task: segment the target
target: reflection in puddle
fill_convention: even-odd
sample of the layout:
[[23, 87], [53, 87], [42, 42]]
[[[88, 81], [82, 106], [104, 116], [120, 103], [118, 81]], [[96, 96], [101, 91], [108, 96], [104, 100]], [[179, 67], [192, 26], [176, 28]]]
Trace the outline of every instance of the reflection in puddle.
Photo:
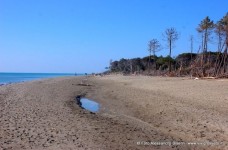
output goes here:
[[92, 100], [90, 100], [86, 98], [80, 98], [80, 102], [77, 103], [81, 106], [79, 107], [81, 107], [92, 112], [97, 112], [99, 109], [99, 104], [96, 102]]

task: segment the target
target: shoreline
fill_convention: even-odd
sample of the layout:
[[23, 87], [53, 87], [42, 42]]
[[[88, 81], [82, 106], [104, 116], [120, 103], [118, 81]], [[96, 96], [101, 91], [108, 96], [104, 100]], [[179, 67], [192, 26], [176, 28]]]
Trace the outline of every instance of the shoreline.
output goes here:
[[40, 78], [28, 80], [25, 80], [13, 82], [8, 82], [0, 83], [0, 86], [10, 85], [15, 84], [25, 83], [30, 82], [42, 80], [46, 80], [50, 79], [61, 78], [76, 77], [86, 77], [86, 75], [79, 75], [75, 76], [71, 75], [73, 76], [64, 76], [50, 77]]
[[[15, 84], [23, 82], [27, 82], [39, 80], [48, 79], [63, 77], [62, 78], [68, 77], [81, 76], [86, 76], [83, 74], [77, 74], [77, 75], [70, 73], [13, 73], [1, 72], [0, 75], [0, 79], [2, 76], [4, 80], [4, 78], [9, 78], [9, 79], [1, 81], [0, 84], [0, 86], [11, 84]], [[23, 75], [25, 76], [20, 76]], [[16, 77], [16, 81], [15, 79]]]
[[[105, 76], [101, 77], [87, 76], [75, 76], [71, 77], [66, 77], [35, 80], [18, 84], [12, 84], [8, 86], [0, 86], [0, 149], [53, 149], [114, 149], [118, 148], [123, 149], [202, 149], [224, 149], [228, 147], [227, 143], [228, 139], [227, 121], [228, 96], [225, 89], [228, 87], [228, 82], [216, 82], [219, 80], [198, 80], [164, 77], [153, 77], [149, 78], [144, 76]], [[76, 103], [74, 98], [78, 95], [83, 95], [87, 98], [93, 99], [100, 104], [100, 109], [96, 114], [80, 108]], [[155, 142], [222, 142], [224, 142], [214, 146], [208, 145], [165, 145], [161, 146], [149, 145], [148, 141]], [[203, 88], [204, 92], [200, 92]]]

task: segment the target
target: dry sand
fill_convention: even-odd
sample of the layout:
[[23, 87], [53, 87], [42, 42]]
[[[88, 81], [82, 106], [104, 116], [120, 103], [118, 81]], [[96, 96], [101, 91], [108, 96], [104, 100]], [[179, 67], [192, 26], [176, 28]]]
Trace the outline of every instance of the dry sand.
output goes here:
[[[132, 77], [124, 76], [107, 76], [103, 77], [73, 77], [49, 79], [8, 85], [0, 87], [0, 150], [9, 150], [34, 149], [38, 150], [47, 149], [62, 149], [66, 150], [71, 149], [89, 149], [94, 150], [101, 149], [108, 149], [112, 150], [117, 149], [184, 149], [228, 149], [228, 80], [194, 80], [183, 78], [148, 77], [142, 76]], [[100, 103], [101, 107], [99, 112], [95, 114], [80, 108], [75, 102], [75, 97], [81, 94]], [[93, 86], [79, 86], [81, 82], [92, 85]], [[189, 145], [188, 142], [196, 143], [198, 145]], [[156, 146], [154, 144], [167, 144], [169, 145]]]

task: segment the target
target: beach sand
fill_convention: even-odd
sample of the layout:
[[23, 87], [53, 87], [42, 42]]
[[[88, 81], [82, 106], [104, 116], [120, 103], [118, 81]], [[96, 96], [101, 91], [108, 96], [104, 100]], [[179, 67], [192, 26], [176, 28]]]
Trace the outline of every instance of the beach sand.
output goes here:
[[[15, 150], [30, 149], [42, 150], [43, 149], [61, 149], [68, 150], [83, 149], [100, 150], [128, 149], [132, 150], [137, 149], [162, 149], [166, 150], [171, 149], [228, 149], [228, 80], [194, 80], [185, 78], [152, 77], [140, 76], [106, 76], [102, 77], [70, 77], [49, 79], [6, 85], [0, 87], [0, 150], [6, 150], [11, 149]], [[95, 114], [79, 107], [75, 102], [76, 95], [83, 95], [101, 104], [100, 111]], [[80, 86], [81, 83], [92, 85], [90, 86]], [[187, 144], [191, 141], [193, 145]]]

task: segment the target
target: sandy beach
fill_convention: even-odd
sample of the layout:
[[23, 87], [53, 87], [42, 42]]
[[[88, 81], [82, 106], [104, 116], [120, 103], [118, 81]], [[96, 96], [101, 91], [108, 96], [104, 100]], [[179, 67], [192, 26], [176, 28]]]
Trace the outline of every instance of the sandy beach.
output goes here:
[[[210, 80], [196, 80], [185, 78], [151, 77], [141, 76], [114, 76], [94, 77], [90, 77], [70, 77], [47, 79], [21, 83], [0, 86], [0, 150], [19, 150], [30, 149], [43, 150], [41, 149], [70, 150], [90, 150], [139, 149], [162, 149], [166, 150], [173, 149], [206, 149], [228, 149], [228, 79]], [[78, 95], [82, 95], [99, 103], [101, 108], [96, 114], [80, 108], [76, 103], [74, 98]], [[89, 86], [81, 86], [80, 83], [91, 85]]]

